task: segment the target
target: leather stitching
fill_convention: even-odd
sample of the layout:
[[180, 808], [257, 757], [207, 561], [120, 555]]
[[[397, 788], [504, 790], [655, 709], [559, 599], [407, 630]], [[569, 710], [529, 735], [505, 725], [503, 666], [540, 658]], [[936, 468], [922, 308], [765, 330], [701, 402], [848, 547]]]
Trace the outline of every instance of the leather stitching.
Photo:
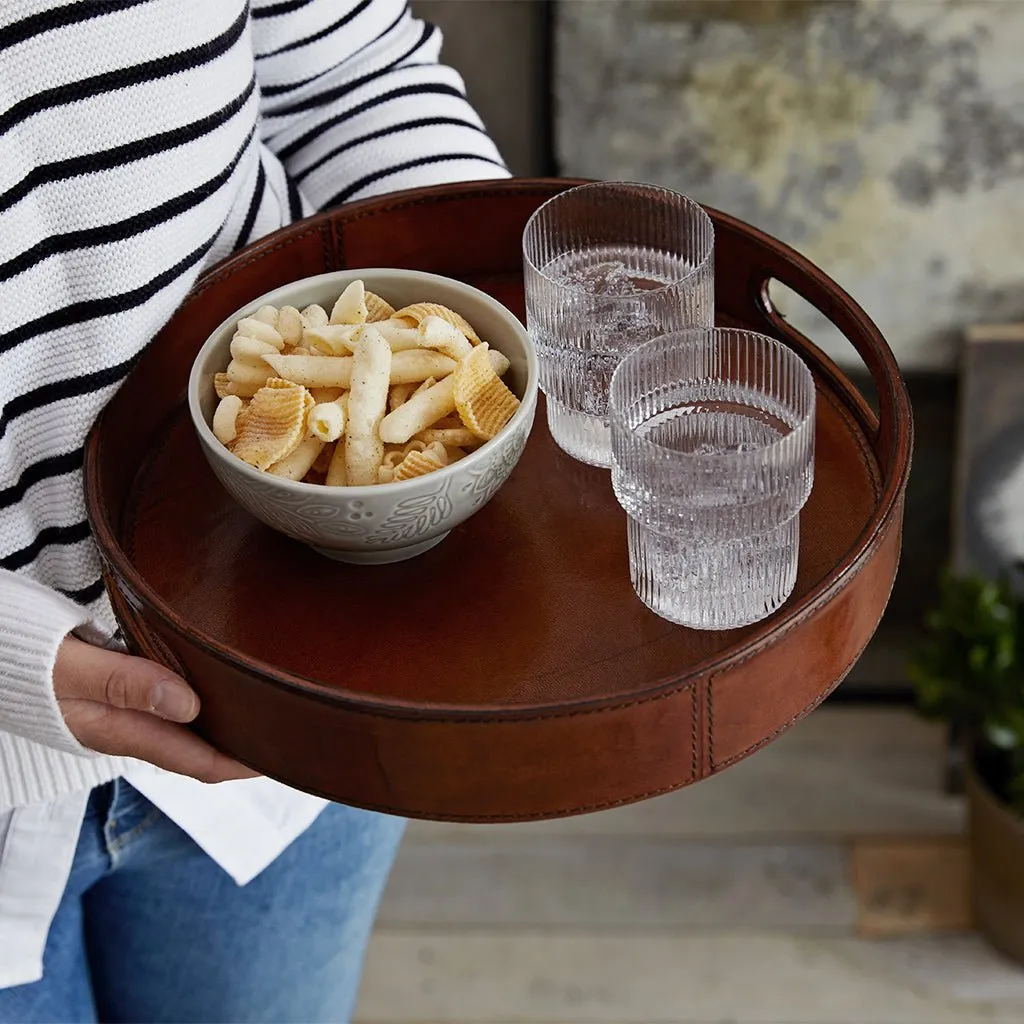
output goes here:
[[324, 271], [334, 270], [336, 266], [336, 239], [337, 233], [334, 229], [334, 224], [327, 224], [320, 232]]
[[712, 774], [724, 769], [746, 758], [771, 742], [819, 706], [842, 682], [861, 656], [873, 637], [871, 637], [854, 654], [844, 667], [836, 681], [828, 690], [821, 694], [774, 731], [746, 749], [719, 763], [712, 763]]
[[[716, 765], [712, 758], [711, 767], [713, 773], [717, 770], [726, 768], [743, 759], [774, 740], [779, 735], [808, 714], [821, 703], [837, 688], [859, 659], [873, 638], [873, 634], [859, 648], [844, 667], [835, 683], [826, 691], [817, 697], [772, 733], [749, 747]], [[734, 668], [751, 660], [755, 655], [749, 654], [729, 668]], [[889, 586], [885, 605], [887, 605], [892, 593], [895, 581], [895, 576]], [[713, 680], [717, 677], [713, 676], [709, 679], [709, 691]], [[721, 672], [717, 676], [725, 674]]]
[[345, 248], [344, 225], [341, 221], [332, 219], [332, 231], [334, 239], [335, 249], [335, 269], [347, 268], [347, 259], [345, 253]]
[[700, 709], [698, 699], [698, 691], [695, 685], [691, 692], [691, 780], [696, 781], [700, 776], [698, 758], [698, 719], [700, 715]]
[[706, 682], [708, 711], [708, 765], [709, 771], [713, 772], [715, 763], [714, 756], [714, 689], [713, 684], [715, 677], [712, 673], [708, 678]]
[[165, 666], [183, 679], [189, 680], [189, 676], [184, 667], [159, 634], [147, 635], [146, 639]]
[[875, 502], [879, 501], [881, 497], [881, 483], [876, 459], [873, 452], [867, 444], [859, 426], [844, 404], [840, 403], [827, 388], [818, 391], [846, 423], [849, 433], [853, 435], [856, 441], [861, 461], [873, 487]]
[[511, 189], [492, 190], [482, 193], [476, 190], [436, 195], [410, 200], [401, 200], [383, 207], [379, 206], [372, 210], [367, 210], [344, 217], [347, 224], [392, 213], [399, 210], [439, 204], [469, 199], [481, 199], [486, 201], [495, 198], [542, 197], [548, 200], [553, 194], [550, 189], [533, 189], [509, 188]]

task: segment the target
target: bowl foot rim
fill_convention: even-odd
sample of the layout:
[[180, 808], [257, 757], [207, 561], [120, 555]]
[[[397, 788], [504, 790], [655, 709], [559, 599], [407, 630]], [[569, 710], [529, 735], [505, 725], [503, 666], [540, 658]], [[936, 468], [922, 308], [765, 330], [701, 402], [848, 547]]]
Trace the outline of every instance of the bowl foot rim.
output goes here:
[[330, 548], [311, 544], [307, 545], [318, 553], [333, 560], [349, 564], [366, 565], [395, 563], [410, 559], [426, 552], [436, 546], [447, 537], [450, 530], [436, 536], [415, 544], [388, 549], [361, 551]]

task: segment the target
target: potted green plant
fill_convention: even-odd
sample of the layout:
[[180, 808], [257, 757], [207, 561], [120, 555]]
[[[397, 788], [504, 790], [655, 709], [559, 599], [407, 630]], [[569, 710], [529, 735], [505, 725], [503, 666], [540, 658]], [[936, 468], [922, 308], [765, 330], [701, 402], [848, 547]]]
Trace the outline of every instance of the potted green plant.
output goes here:
[[947, 720], [965, 739], [967, 750], [966, 790], [968, 801], [972, 896], [977, 926], [999, 950], [1024, 965], [1024, 603], [1008, 582], [946, 573], [941, 581], [940, 602], [927, 617], [928, 638], [915, 655], [909, 668], [920, 710], [925, 716]]

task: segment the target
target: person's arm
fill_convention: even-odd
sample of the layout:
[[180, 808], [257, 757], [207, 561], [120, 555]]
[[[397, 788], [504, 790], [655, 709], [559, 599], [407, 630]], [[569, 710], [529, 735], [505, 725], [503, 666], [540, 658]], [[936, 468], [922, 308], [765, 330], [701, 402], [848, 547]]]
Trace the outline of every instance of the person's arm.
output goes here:
[[509, 172], [466, 96], [463, 82], [456, 70], [438, 63], [442, 39], [438, 29], [413, 17], [404, 0], [253, 0], [251, 26], [261, 98], [262, 141], [281, 159], [298, 194], [289, 196], [293, 217], [348, 201], [418, 186], [467, 180], [509, 177]]
[[0, 729], [63, 752], [89, 757], [101, 753], [143, 759], [166, 769], [210, 782], [251, 776], [255, 774], [217, 751], [181, 724], [196, 718], [200, 701], [187, 683], [158, 664], [101, 647], [110, 638], [92, 621], [87, 610], [53, 590], [8, 570], [0, 570]]
[[50, 680], [57, 653], [65, 637], [73, 631], [94, 644], [102, 644], [109, 639], [98, 625], [92, 622], [87, 610], [55, 591], [27, 578], [5, 570], [0, 570], [0, 729], [66, 752], [87, 756], [93, 753], [83, 747], [67, 727]]

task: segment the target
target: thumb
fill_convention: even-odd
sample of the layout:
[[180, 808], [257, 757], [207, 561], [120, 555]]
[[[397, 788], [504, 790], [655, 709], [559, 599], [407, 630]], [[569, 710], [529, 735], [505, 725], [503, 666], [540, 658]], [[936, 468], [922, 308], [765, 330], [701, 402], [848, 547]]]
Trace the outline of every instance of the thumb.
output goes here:
[[149, 712], [170, 721], [189, 722], [198, 714], [200, 703], [197, 695], [183, 679], [153, 661], [95, 647], [68, 635], [59, 648], [53, 671], [54, 691], [58, 699], [81, 699], [118, 708]]

